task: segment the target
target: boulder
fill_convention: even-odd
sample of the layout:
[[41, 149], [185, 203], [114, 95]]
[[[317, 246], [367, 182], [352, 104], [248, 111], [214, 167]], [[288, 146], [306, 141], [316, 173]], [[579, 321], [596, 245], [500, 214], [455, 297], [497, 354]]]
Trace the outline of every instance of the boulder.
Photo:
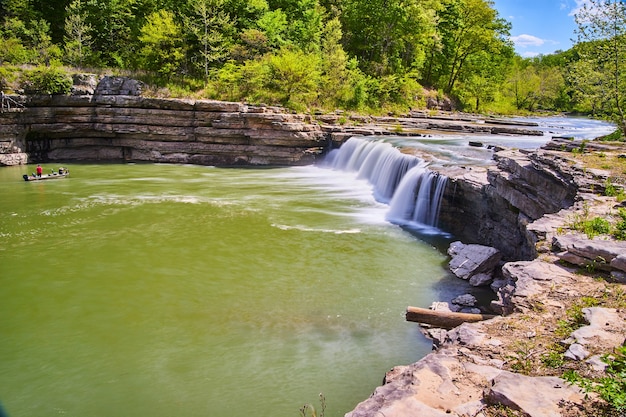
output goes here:
[[612, 241], [597, 239], [588, 239], [586, 236], [569, 234], [567, 235], [557, 235], [553, 237], [553, 246], [560, 251], [559, 256], [561, 259], [570, 263], [581, 266], [592, 266], [597, 269], [610, 270], [613, 268], [626, 271], [626, 242], [620, 241]]
[[[483, 276], [478, 279], [474, 280], [474, 284], [483, 285], [488, 285], [491, 281], [491, 275], [494, 269], [501, 260], [501, 254], [496, 248], [474, 244], [465, 245], [460, 242], [454, 242], [449, 246], [448, 253], [453, 257], [449, 263], [449, 269], [458, 277], [465, 280], [470, 280], [474, 275], [482, 274]], [[485, 277], [484, 275], [488, 275], [490, 277]]]
[[626, 331], [626, 323], [621, 317], [617, 310], [613, 309], [597, 307], [583, 309], [583, 314], [585, 319], [589, 324], [574, 331], [571, 336], [567, 341], [573, 344], [578, 344], [582, 346], [594, 346], [601, 345], [618, 346], [624, 343]]
[[476, 305], [477, 301], [476, 297], [470, 294], [464, 294], [459, 296], [458, 296], [451, 300], [452, 303], [460, 306], [467, 307], [472, 307]]
[[610, 261], [610, 266], [613, 268], [623, 272], [626, 272], [626, 253], [622, 253]]
[[97, 87], [99, 77], [95, 74], [76, 74], [72, 76], [73, 81], [73, 85], [71, 89], [71, 94], [76, 96], [85, 95], [93, 95]]
[[581, 345], [577, 343], [573, 343], [564, 354], [565, 357], [570, 359], [579, 361], [584, 359], [588, 357], [590, 353]]
[[566, 409], [572, 407], [566, 403], [582, 404], [584, 397], [581, 390], [556, 377], [531, 377], [504, 371], [493, 379], [493, 385], [489, 390], [486, 399], [490, 404], [501, 404], [520, 411], [525, 415], [532, 417], [561, 417]]
[[493, 274], [489, 273], [478, 273], [480, 274], [473, 275], [469, 280], [470, 285], [477, 287], [490, 285], [494, 280]]
[[502, 267], [502, 274], [507, 283], [499, 288], [497, 294], [498, 300], [491, 303], [492, 309], [501, 314], [509, 314], [515, 311], [527, 311], [535, 308], [534, 302], [545, 294], [547, 285], [555, 291], [567, 293], [577, 292], [574, 285], [575, 279], [572, 273], [560, 265], [544, 262], [540, 260], [529, 261], [509, 262]]
[[98, 84], [94, 94], [101, 95], [121, 95], [140, 96], [144, 85], [139, 81], [125, 77], [105, 76]]

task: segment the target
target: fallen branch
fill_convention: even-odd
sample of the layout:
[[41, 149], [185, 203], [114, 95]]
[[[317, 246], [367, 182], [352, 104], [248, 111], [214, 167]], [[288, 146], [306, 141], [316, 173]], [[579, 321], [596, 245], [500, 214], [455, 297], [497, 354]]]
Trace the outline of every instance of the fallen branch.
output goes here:
[[431, 326], [446, 329], [451, 329], [458, 326], [463, 323], [468, 322], [476, 322], [490, 319], [496, 317], [495, 315], [482, 314], [464, 313], [445, 311], [441, 311], [409, 306], [406, 312], [406, 320], [408, 321], [431, 325]]

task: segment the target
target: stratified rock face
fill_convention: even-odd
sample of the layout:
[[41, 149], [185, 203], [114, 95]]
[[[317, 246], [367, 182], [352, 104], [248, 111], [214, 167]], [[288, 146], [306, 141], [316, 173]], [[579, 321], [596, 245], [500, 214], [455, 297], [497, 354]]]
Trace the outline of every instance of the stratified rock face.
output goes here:
[[452, 174], [441, 172], [449, 177], [448, 184], [442, 198], [439, 227], [453, 234], [463, 242], [480, 244], [497, 248], [505, 260], [533, 260], [537, 255], [536, 247], [537, 236], [526, 229], [528, 224], [544, 216], [572, 206], [581, 192], [593, 189], [602, 190], [607, 177], [604, 171], [585, 170], [556, 152], [541, 150], [530, 152], [506, 150], [494, 154], [496, 165], [487, 169], [475, 168], [458, 171]]
[[[308, 116], [291, 114], [280, 108], [265, 106], [252, 106], [240, 103], [205, 100], [162, 99], [141, 97], [142, 83], [122, 77], [106, 77], [96, 84], [94, 78], [84, 77], [75, 82], [73, 96], [31, 96], [22, 111], [0, 119], [0, 143], [11, 144], [4, 154], [24, 152], [36, 160], [104, 160], [185, 163], [205, 165], [299, 165], [313, 163], [317, 155], [321, 154], [327, 140], [319, 125], [311, 122]], [[13, 164], [6, 156], [0, 163]]]
[[0, 166], [4, 165], [9, 166], [25, 164], [28, 162], [28, 156], [25, 152], [23, 141], [20, 141], [19, 138], [23, 138], [25, 134], [25, 129], [20, 123], [21, 117], [21, 113], [17, 112], [5, 111], [0, 118]]
[[442, 198], [439, 220], [439, 227], [453, 234], [457, 238], [463, 242], [479, 244], [496, 248], [500, 251], [504, 259], [522, 259], [529, 260], [535, 257], [534, 245], [528, 241], [523, 225], [527, 222], [526, 216], [515, 207], [505, 198], [497, 193], [496, 189], [488, 182], [486, 171], [474, 170], [450, 177]]
[[90, 101], [79, 97], [57, 97], [32, 100], [23, 115], [29, 123], [26, 144], [27, 152], [51, 160], [113, 160], [188, 163], [204, 165], [295, 165], [312, 163], [319, 147], [323, 144], [323, 135], [316, 125], [307, 124], [303, 116], [280, 113], [268, 108], [259, 109], [239, 103], [144, 98], [135, 96], [95, 95]]

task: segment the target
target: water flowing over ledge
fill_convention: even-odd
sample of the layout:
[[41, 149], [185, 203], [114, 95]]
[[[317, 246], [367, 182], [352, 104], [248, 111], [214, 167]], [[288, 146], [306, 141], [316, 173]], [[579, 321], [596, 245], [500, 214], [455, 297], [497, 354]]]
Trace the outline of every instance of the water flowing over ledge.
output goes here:
[[375, 199], [390, 206], [387, 215], [387, 220], [395, 224], [433, 231], [437, 227], [439, 211], [443, 194], [447, 181], [447, 177], [439, 173], [429, 170], [425, 161], [415, 156], [402, 153], [399, 149], [384, 141], [359, 138], [350, 138], [341, 148], [331, 151], [322, 165], [333, 169], [357, 173], [357, 178], [367, 180], [372, 186]]

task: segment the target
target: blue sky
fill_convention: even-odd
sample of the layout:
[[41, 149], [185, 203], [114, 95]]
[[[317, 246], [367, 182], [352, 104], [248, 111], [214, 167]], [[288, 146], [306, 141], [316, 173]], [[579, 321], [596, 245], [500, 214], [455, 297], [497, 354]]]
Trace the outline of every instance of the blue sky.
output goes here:
[[574, 32], [577, 27], [574, 20], [574, 13], [583, 5], [585, 0], [493, 0], [495, 8], [501, 17], [512, 23], [511, 38], [515, 45], [516, 52], [522, 56], [527, 57], [536, 56], [540, 54], [549, 54], [559, 50], [567, 50], [573, 46], [572, 39], [577, 38]]

